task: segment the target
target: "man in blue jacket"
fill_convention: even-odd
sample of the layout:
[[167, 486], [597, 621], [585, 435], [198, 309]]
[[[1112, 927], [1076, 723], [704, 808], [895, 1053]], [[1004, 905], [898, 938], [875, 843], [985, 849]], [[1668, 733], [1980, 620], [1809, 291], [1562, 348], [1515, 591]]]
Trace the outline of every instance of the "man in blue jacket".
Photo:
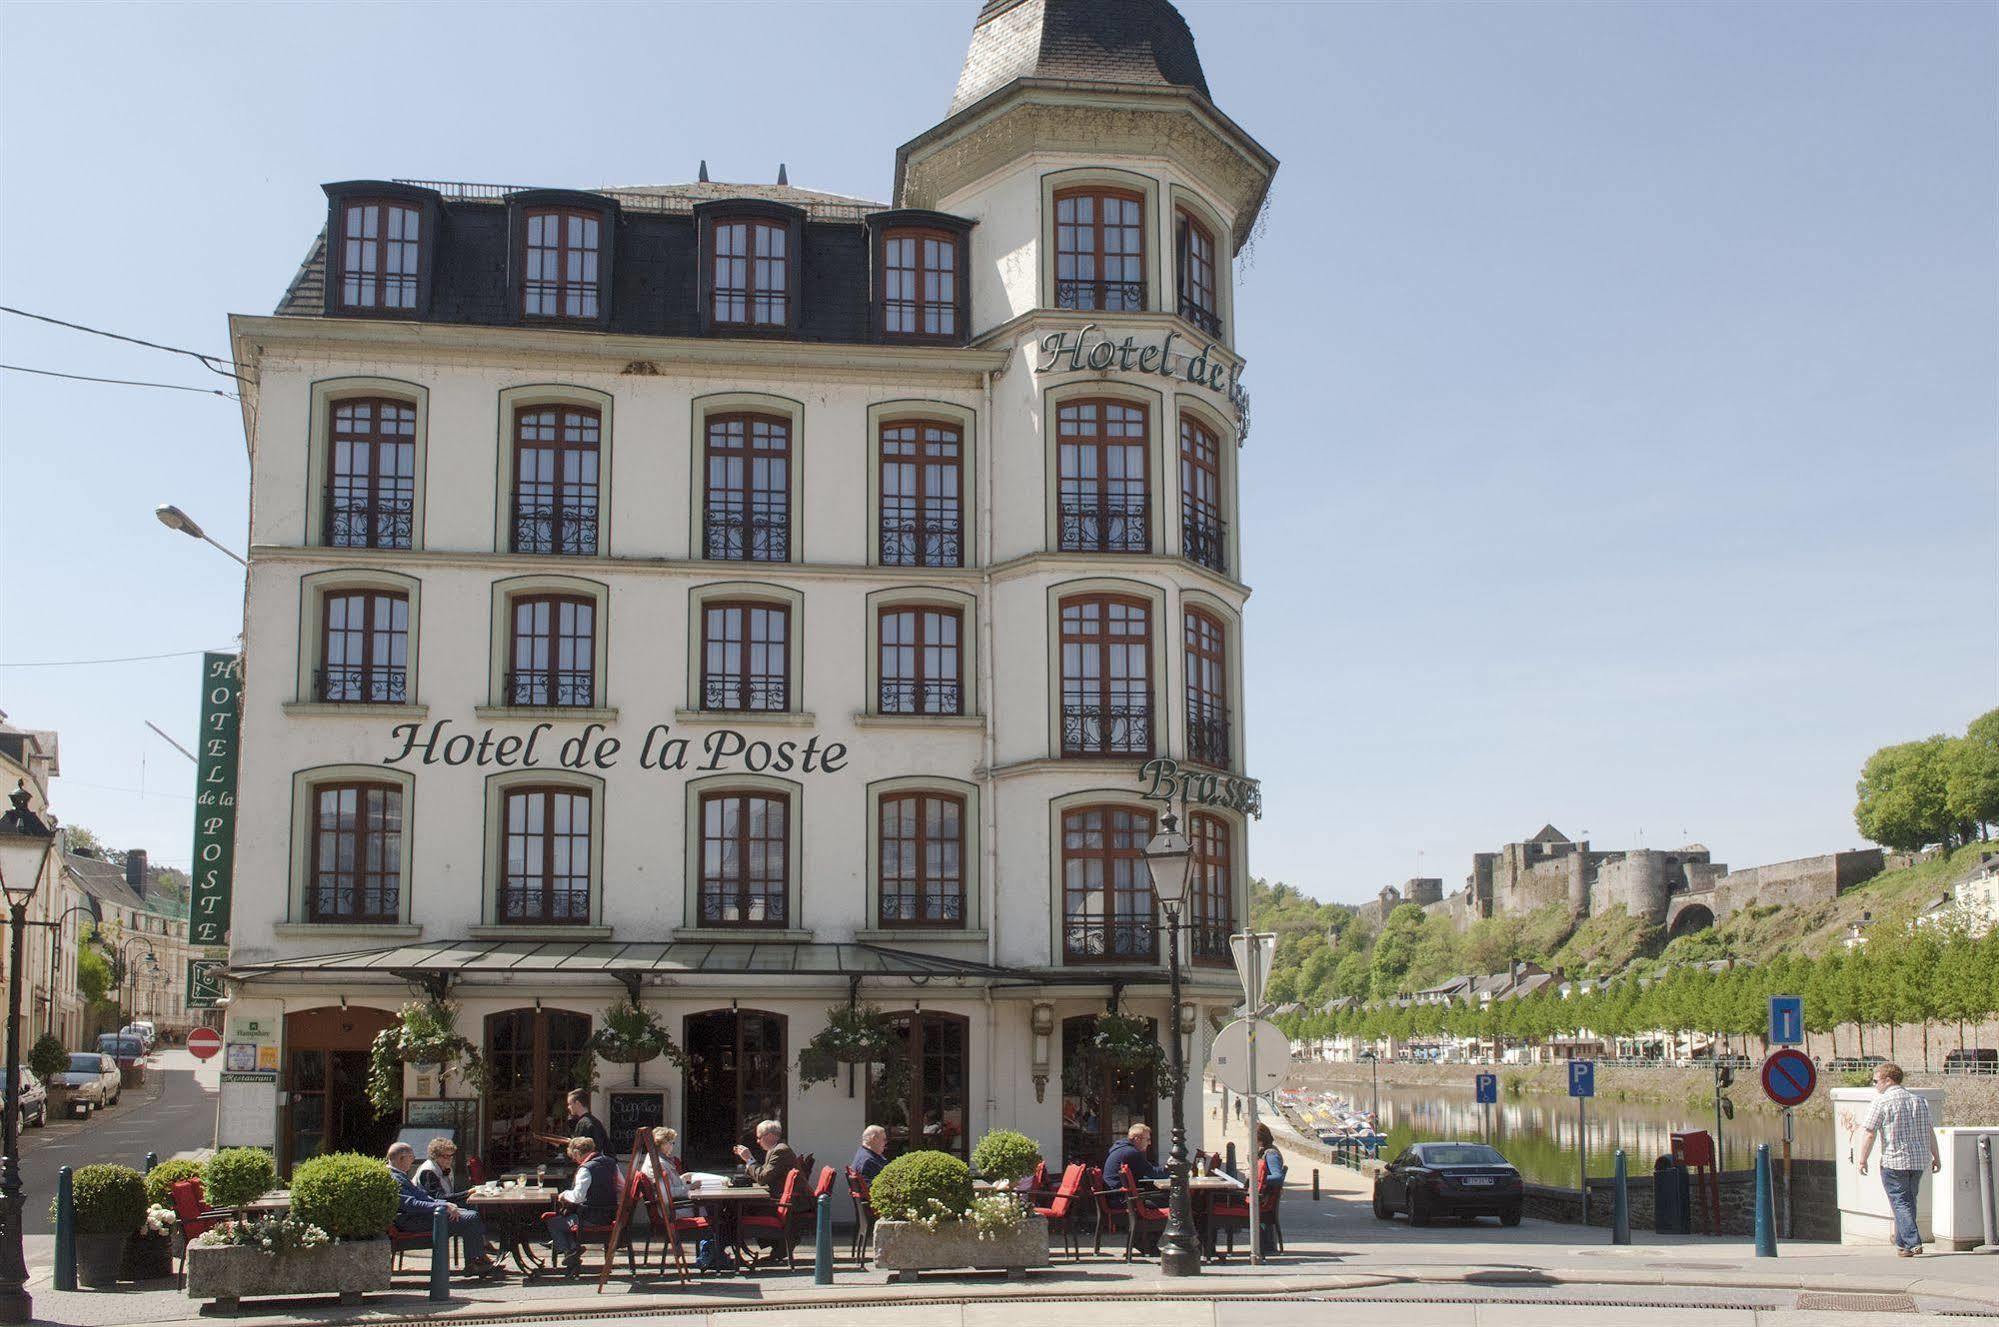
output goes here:
[[499, 1270], [490, 1259], [483, 1222], [479, 1214], [428, 1194], [414, 1182], [415, 1154], [411, 1145], [399, 1141], [388, 1148], [386, 1159], [398, 1182], [400, 1202], [393, 1224], [398, 1231], [427, 1234], [432, 1228], [433, 1214], [439, 1208], [445, 1209], [452, 1236], [462, 1240], [467, 1250], [466, 1274], [481, 1278], [497, 1275]]
[[[1152, 1130], [1144, 1123], [1134, 1123], [1128, 1131], [1127, 1137], [1111, 1146], [1104, 1163], [1103, 1175], [1106, 1192], [1114, 1195], [1108, 1201], [1113, 1210], [1123, 1210], [1125, 1203], [1124, 1193], [1127, 1168], [1134, 1179], [1141, 1180], [1166, 1177], [1169, 1171], [1149, 1161], [1146, 1152], [1152, 1142]], [[1142, 1252], [1156, 1252], [1157, 1235], [1147, 1231], [1138, 1238]]]

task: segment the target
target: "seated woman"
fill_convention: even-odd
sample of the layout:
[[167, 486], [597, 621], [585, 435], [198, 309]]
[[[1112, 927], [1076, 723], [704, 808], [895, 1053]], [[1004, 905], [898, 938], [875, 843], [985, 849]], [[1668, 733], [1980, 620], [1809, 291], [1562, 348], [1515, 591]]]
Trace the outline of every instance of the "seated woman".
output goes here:
[[1272, 1132], [1269, 1125], [1259, 1122], [1256, 1137], [1258, 1153], [1265, 1163], [1265, 1179], [1270, 1183], [1283, 1184], [1287, 1175], [1282, 1155], [1275, 1145]]
[[655, 1154], [665, 1163], [659, 1168], [664, 1170], [664, 1175], [658, 1174], [651, 1155], [641, 1162], [641, 1173], [665, 1192], [670, 1203], [677, 1205], [686, 1201], [689, 1196], [688, 1187], [672, 1160], [678, 1136], [676, 1129], [663, 1126], [652, 1129]]

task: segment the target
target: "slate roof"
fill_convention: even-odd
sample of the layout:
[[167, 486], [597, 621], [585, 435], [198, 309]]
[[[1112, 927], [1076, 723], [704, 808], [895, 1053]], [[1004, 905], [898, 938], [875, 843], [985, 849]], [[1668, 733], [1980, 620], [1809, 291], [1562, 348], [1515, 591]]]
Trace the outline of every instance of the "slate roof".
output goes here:
[[64, 850], [62, 856], [64, 868], [89, 898], [122, 907], [142, 911], [147, 910], [147, 903], [129, 887], [122, 866], [105, 859]]
[[952, 114], [1021, 78], [1187, 88], [1207, 97], [1208, 89], [1192, 36], [1182, 15], [1166, 0], [987, 0], [976, 20], [972, 40], [950, 108]]
[[1551, 843], [1567, 843], [1572, 841], [1551, 824], [1545, 824], [1540, 831], [1531, 838], [1528, 842]]

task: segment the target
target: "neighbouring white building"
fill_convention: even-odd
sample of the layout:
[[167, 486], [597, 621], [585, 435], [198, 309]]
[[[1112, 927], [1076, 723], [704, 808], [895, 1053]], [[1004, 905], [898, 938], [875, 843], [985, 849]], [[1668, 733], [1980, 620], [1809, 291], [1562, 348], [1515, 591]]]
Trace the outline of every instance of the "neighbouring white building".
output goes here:
[[[1225, 938], [1246, 916], [1249, 821], [1260, 808], [1245, 749], [1237, 465], [1248, 413], [1233, 322], [1232, 261], [1260, 213], [1277, 162], [1211, 102], [1187, 25], [1165, 0], [988, 0], [946, 118], [899, 148], [892, 204], [775, 185], [695, 184], [582, 191], [384, 181], [329, 184], [327, 226], [275, 316], [233, 318], [252, 468], [251, 536], [221, 1141], [276, 1147], [281, 1162], [394, 1136], [361, 1099], [368, 1043], [406, 1000], [442, 994], [491, 1067], [486, 1093], [409, 1070], [405, 1117], [461, 1127], [491, 1168], [544, 1159], [565, 1089], [592, 1076], [587, 1041], [615, 1000], [639, 999], [692, 1057], [689, 1065], [602, 1066], [597, 1107], [617, 1128], [652, 1112], [679, 1127], [691, 1161], [714, 1164], [763, 1117], [783, 1118], [798, 1149], [841, 1160], [868, 1121], [889, 1126], [892, 1146], [968, 1147], [994, 1126], [1036, 1135], [1049, 1157], [1095, 1157], [1134, 1117], [1167, 1118], [1160, 1085], [1122, 1073], [1076, 1074], [1076, 1049], [1108, 1005], [1180, 1031], [1194, 1066], [1240, 996]], [[1139, 851], [1170, 806], [1195, 844], [1185, 1005], [1169, 1010], [1161, 920]], [[850, 998], [895, 1015], [905, 1069], [803, 1086], [798, 1053]]]
[[[21, 1013], [24, 1048], [45, 1033], [53, 1033], [73, 1048], [81, 1046], [85, 1028], [85, 1006], [77, 987], [76, 958], [78, 944], [93, 922], [83, 896], [61, 871], [53, 868], [53, 859], [28, 905], [26, 920], [31, 924], [24, 945]], [[28, 809], [46, 821], [49, 817], [50, 780], [61, 776], [59, 742], [56, 732], [17, 727], [0, 711], [0, 794], [10, 794], [18, 788], [29, 793]], [[7, 950], [0, 946], [0, 970], [8, 960]]]

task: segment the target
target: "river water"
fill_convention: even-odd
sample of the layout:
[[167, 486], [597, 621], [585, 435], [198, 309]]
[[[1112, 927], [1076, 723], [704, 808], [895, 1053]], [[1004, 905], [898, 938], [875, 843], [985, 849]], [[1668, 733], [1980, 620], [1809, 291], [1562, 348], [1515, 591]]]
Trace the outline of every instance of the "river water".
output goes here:
[[[1484, 1111], [1492, 1111], [1492, 1141], [1530, 1182], [1574, 1188], [1577, 1174], [1578, 1111], [1574, 1099], [1550, 1095], [1528, 1095], [1502, 1100], [1488, 1108], [1476, 1103], [1471, 1085], [1380, 1086], [1380, 1121], [1388, 1137], [1383, 1157], [1391, 1157], [1412, 1141], [1486, 1139]], [[1624, 1148], [1630, 1173], [1649, 1172], [1656, 1158], [1669, 1152], [1671, 1132], [1715, 1128], [1711, 1100], [1704, 1110], [1655, 1102], [1625, 1102], [1599, 1099], [1590, 1101], [1585, 1119], [1589, 1175], [1611, 1175], [1614, 1149]], [[1780, 1117], [1757, 1114], [1723, 1121], [1724, 1169], [1753, 1167], [1755, 1143], [1770, 1142], [1773, 1160], [1781, 1156], [1782, 1126]], [[1826, 1121], [1799, 1120], [1794, 1128], [1793, 1157], [1828, 1158], [1832, 1155], [1831, 1128]], [[1357, 1110], [1371, 1107], [1372, 1090], [1368, 1084], [1338, 1083], [1326, 1090], [1345, 1095]]]

